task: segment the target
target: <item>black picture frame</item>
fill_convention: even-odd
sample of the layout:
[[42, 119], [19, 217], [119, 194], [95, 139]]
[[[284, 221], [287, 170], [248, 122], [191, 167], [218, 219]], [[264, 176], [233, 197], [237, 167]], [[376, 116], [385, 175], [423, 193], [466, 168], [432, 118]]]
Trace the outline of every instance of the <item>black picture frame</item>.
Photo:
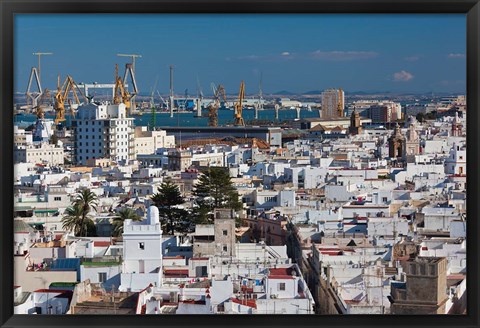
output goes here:
[[[37, 1], [21, 0], [0, 0], [1, 56], [0, 87], [1, 107], [0, 114], [2, 125], [1, 133], [0, 166], [2, 193], [0, 199], [1, 226], [0, 275], [1, 279], [0, 298], [0, 323], [2, 327], [34, 327], [139, 326], [160, 326], [164, 327], [197, 326], [296, 326], [347, 327], [397, 326], [475, 327], [479, 327], [479, 248], [478, 237], [480, 232], [478, 228], [480, 185], [478, 164], [480, 160], [479, 146], [480, 136], [480, 117], [478, 113], [480, 105], [480, 87], [479, 83], [480, 69], [480, 5], [478, 0], [318, 0], [275, 0], [235, 0], [231, 1], [205, 0], [198, 1], [186, 0], [87, 0], [81, 1], [41, 0]], [[13, 51], [14, 15], [22, 13], [211, 13], [225, 14], [234, 13], [457, 13], [464, 13], [467, 18], [467, 104], [468, 110], [467, 139], [470, 143], [467, 150], [468, 216], [467, 261], [467, 315], [449, 316], [421, 316], [365, 315], [333, 316], [323, 315], [307, 316], [303, 315], [209, 316], [109, 316], [103, 315], [91, 316], [13, 315], [13, 151]]]

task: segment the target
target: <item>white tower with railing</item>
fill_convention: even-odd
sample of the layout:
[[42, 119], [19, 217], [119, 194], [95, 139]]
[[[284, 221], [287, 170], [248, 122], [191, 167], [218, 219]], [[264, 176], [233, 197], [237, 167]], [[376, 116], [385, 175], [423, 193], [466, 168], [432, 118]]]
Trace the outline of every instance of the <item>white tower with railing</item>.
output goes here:
[[148, 210], [147, 219], [139, 222], [135, 222], [131, 220], [126, 220], [124, 224], [123, 241], [124, 245], [123, 258], [123, 264], [121, 278], [121, 285], [119, 289], [123, 291], [139, 291], [144, 289], [150, 284], [157, 286], [161, 286], [162, 272], [162, 249], [161, 245], [162, 237], [162, 232], [159, 217], [159, 212], [158, 208], [154, 206], [150, 206]]

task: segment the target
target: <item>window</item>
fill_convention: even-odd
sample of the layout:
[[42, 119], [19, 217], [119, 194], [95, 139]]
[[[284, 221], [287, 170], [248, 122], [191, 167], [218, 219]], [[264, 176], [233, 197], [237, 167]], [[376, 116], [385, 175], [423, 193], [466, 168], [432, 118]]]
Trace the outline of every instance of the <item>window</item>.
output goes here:
[[226, 252], [228, 251], [228, 248], [225, 244], [223, 247], [223, 251]]
[[105, 272], [100, 272], [99, 271], [98, 276], [99, 283], [104, 283], [107, 279], [107, 273]]
[[410, 274], [415, 275], [416, 275], [416, 264], [412, 263], [414, 264], [410, 264]]
[[223, 230], [223, 235], [226, 236], [228, 235], [228, 230]]
[[285, 291], [286, 287], [285, 283], [279, 283], [278, 286], [278, 290], [283, 291]]
[[388, 200], [388, 198], [387, 197], [383, 197], [382, 200], [383, 202], [387, 202]]
[[426, 265], [424, 264], [420, 264], [420, 275], [426, 275]]
[[61, 201], [61, 197], [54, 197], [54, 201]]
[[144, 249], [144, 242], [139, 242], [139, 249], [145, 250]]

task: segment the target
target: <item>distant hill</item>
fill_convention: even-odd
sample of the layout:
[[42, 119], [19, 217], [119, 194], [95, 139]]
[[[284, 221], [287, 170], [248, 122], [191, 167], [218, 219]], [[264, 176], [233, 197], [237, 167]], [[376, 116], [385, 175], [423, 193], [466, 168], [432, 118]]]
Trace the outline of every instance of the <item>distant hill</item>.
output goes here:
[[281, 91], [280, 91], [272, 93], [274, 95], [293, 95], [297, 94], [289, 91], [283, 90]]

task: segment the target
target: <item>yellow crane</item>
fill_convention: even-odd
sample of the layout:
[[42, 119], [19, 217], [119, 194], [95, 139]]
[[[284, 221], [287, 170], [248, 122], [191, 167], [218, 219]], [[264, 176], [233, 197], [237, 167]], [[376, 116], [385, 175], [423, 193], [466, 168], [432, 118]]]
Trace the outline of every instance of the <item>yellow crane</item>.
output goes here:
[[245, 126], [245, 123], [242, 115], [243, 109], [243, 104], [245, 88], [244, 82], [242, 79], [240, 86], [239, 95], [237, 103], [235, 104], [234, 119], [235, 117], [234, 125], [237, 126]]
[[35, 112], [38, 119], [44, 119], [45, 114], [44, 109], [46, 101], [46, 100], [50, 98], [50, 90], [47, 89], [46, 88], [40, 97], [36, 107], [34, 107]]
[[113, 100], [114, 104], [118, 104], [123, 103], [125, 104], [126, 108], [127, 115], [130, 114], [131, 102], [131, 96], [127, 89], [125, 87], [125, 80], [121, 78], [118, 74], [118, 65], [117, 63], [115, 70], [115, 81], [114, 98]]
[[80, 101], [77, 95], [77, 90], [86, 102], [87, 100], [83, 93], [78, 86], [71, 76], [67, 75], [67, 76], [63, 84], [60, 87], [60, 74], [57, 81], [57, 92], [54, 97], [55, 99], [54, 109], [56, 113], [55, 124], [58, 124], [65, 121], [65, 102], [68, 100], [70, 107], [72, 117], [75, 117], [75, 112], [73, 108], [71, 99], [68, 99], [69, 93], [72, 92], [76, 104], [80, 104]]
[[341, 97], [343, 90], [340, 88], [338, 91], [338, 98], [337, 113], [338, 117], [343, 117], [344, 115], [344, 104]]
[[212, 86], [214, 90], [214, 99], [212, 103], [208, 106], [208, 119], [209, 117], [208, 124], [209, 126], [216, 127], [218, 126], [218, 109], [219, 109], [222, 98], [225, 103], [226, 101], [226, 95], [224, 87], [221, 85], [219, 85], [215, 88], [212, 84]]

